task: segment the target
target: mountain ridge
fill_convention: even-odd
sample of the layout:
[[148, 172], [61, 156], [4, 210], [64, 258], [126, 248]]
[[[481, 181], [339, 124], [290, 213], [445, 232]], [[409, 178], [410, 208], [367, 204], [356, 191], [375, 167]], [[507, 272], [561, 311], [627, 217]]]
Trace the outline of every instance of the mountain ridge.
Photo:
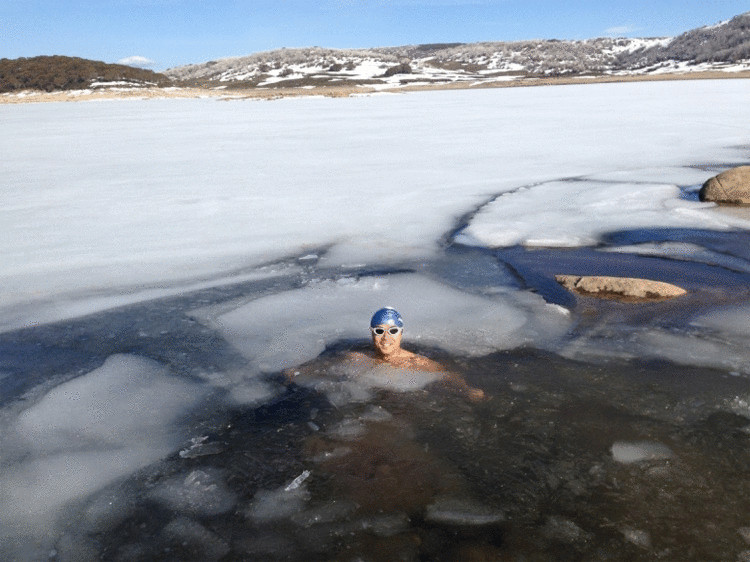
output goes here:
[[308, 87], [342, 85], [391, 88], [412, 85], [428, 85], [467, 82], [476, 84], [523, 79], [581, 76], [609, 76], [644, 75], [702, 71], [732, 71], [750, 70], [750, 11], [718, 24], [694, 29], [674, 37], [652, 38], [599, 38], [583, 40], [561, 40], [553, 39], [506, 42], [456, 43], [415, 45], [361, 49], [337, 49], [317, 47], [280, 49], [167, 69], [164, 74], [178, 81], [204, 87], [223, 88], [253, 88]]
[[340, 49], [316, 47], [285, 48], [170, 68], [161, 73], [73, 57], [55, 56], [0, 60], [0, 93], [28, 90], [51, 92], [55, 91], [154, 88], [169, 86], [198, 87], [208, 90], [348, 88], [390, 89], [404, 87], [484, 86], [501, 83], [527, 83], [542, 79], [641, 77], [707, 72], [731, 73], [750, 70], [750, 11], [722, 22], [690, 30], [674, 37], [640, 38], [618, 38], [604, 37], [582, 40], [543, 39], [506, 42], [442, 43], [354, 49]]

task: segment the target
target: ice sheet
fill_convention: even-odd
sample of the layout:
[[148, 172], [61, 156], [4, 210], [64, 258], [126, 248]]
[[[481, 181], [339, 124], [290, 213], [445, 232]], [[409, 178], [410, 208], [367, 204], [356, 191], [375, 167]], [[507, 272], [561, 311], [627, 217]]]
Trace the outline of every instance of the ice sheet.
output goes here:
[[0, 544], [6, 532], [34, 535], [43, 534], [45, 529], [54, 524], [57, 513], [73, 501], [83, 499], [116, 480], [161, 458], [175, 448], [184, 438], [175, 422], [206, 394], [201, 386], [175, 378], [163, 365], [138, 356], [120, 355], [110, 357], [100, 368], [51, 389], [38, 401], [21, 412], [10, 427], [6, 426], [0, 439], [0, 504]]
[[706, 313], [695, 318], [692, 323], [695, 326], [708, 328], [720, 333], [729, 334], [746, 339], [750, 334], [750, 305], [740, 306], [741, 307], [724, 308]]
[[[631, 190], [628, 178], [661, 183], [660, 169], [668, 168], [670, 181], [677, 181], [673, 170], [699, 163], [737, 162], [748, 139], [745, 124], [750, 116], [746, 79], [463, 91], [330, 99], [302, 99], [260, 103], [207, 100], [149, 100], [94, 103], [5, 105], [0, 107], [0, 145], [4, 172], [0, 182], [3, 235], [0, 241], [0, 330], [10, 330], [114, 305], [144, 288], [169, 288], [197, 278], [212, 278], [284, 256], [301, 254], [306, 248], [333, 245], [325, 259], [331, 264], [400, 262], [432, 256], [442, 235], [454, 226], [454, 221], [497, 193], [568, 177], [621, 174], [621, 191]], [[566, 238], [590, 240], [590, 233], [576, 233], [582, 223], [570, 222], [564, 196], [559, 192], [550, 201], [532, 196], [518, 200], [516, 220], [526, 218], [520, 239], [555, 242], [564, 228]], [[626, 205], [629, 222], [609, 212], [597, 231], [664, 218], [651, 207]], [[655, 203], [670, 217], [685, 209], [676, 192], [657, 190]], [[711, 210], [692, 205], [702, 226]], [[581, 202], [579, 185], [569, 184], [571, 199]], [[713, 174], [692, 172], [689, 181], [698, 183]], [[538, 204], [543, 203], [547, 213], [538, 214]]]
[[[716, 368], [734, 375], [750, 376], [750, 351], [747, 346], [747, 332], [742, 330], [747, 324], [747, 320], [736, 317], [734, 311], [728, 310], [723, 313], [707, 315], [694, 323], [697, 329], [686, 329], [672, 330], [658, 327], [644, 326], [639, 329], [625, 329], [621, 332], [606, 330], [593, 330], [591, 334], [583, 336], [575, 340], [561, 350], [561, 354], [570, 358], [584, 359], [594, 357], [620, 357], [624, 359], [651, 358], [665, 359], [678, 364]], [[727, 318], [726, 323], [721, 322], [721, 318]], [[737, 315], [743, 313], [741, 308]]]
[[273, 372], [292, 367], [316, 357], [329, 345], [346, 339], [369, 340], [369, 319], [374, 311], [386, 305], [396, 307], [405, 319], [404, 341], [437, 347], [456, 354], [480, 355], [533, 342], [544, 346], [566, 331], [570, 320], [566, 310], [545, 303], [541, 297], [527, 293], [509, 292], [488, 297], [469, 294], [417, 274], [400, 274], [387, 276], [312, 282], [303, 288], [257, 299], [228, 312], [225, 307], [196, 311], [193, 315], [210, 323], [249, 360], [251, 367], [248, 372]]
[[664, 257], [675, 260], [690, 261], [722, 266], [735, 271], [744, 272], [750, 272], [750, 263], [745, 259], [720, 252], [714, 252], [696, 244], [680, 242], [661, 242], [659, 243], [648, 243], [602, 248], [600, 251], [618, 253], [629, 253], [648, 256], [655, 256]]
[[502, 195], [481, 210], [456, 240], [465, 244], [498, 247], [518, 245], [550, 247], [570, 247], [596, 245], [606, 233], [619, 230], [647, 228], [699, 228], [725, 230], [735, 227], [750, 228], [750, 221], [716, 212], [715, 204], [689, 201], [680, 198], [681, 192], [677, 185], [625, 182], [624, 183], [579, 180], [573, 181], [559, 181], [530, 186]]

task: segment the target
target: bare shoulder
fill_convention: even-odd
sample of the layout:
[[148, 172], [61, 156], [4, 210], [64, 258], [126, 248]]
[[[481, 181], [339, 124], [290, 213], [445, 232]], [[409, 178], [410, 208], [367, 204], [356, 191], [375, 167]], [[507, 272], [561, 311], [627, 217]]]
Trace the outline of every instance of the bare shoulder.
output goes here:
[[373, 355], [364, 352], [356, 351], [349, 351], [340, 356], [339, 360], [343, 363], [353, 364], [357, 366], [368, 366], [373, 365], [376, 361]]
[[349, 351], [341, 355], [341, 358], [344, 360], [356, 361], [361, 360], [371, 359], [371, 356], [363, 352], [359, 351]]
[[481, 401], [486, 399], [485, 393], [480, 389], [471, 387], [460, 374], [446, 369], [445, 366], [438, 362], [423, 356], [409, 352], [409, 355], [404, 357], [404, 361], [409, 363], [404, 365], [411, 369], [425, 372], [438, 373], [442, 374], [437, 384], [450, 391], [465, 397], [473, 402]]
[[424, 356], [409, 352], [409, 355], [403, 358], [409, 367], [418, 370], [429, 372], [447, 372], [443, 365], [435, 361]]

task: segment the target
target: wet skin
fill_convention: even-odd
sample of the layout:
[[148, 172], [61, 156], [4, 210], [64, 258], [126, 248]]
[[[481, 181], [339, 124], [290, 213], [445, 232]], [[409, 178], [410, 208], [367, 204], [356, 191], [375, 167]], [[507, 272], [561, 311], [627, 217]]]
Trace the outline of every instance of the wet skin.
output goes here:
[[[378, 325], [372, 331], [372, 337], [373, 349], [366, 352], [349, 352], [334, 359], [341, 362], [350, 362], [361, 368], [372, 368], [382, 365], [389, 365], [395, 368], [428, 373], [439, 373], [444, 374], [438, 384], [451, 391], [466, 397], [472, 401], [480, 401], [486, 398], [485, 393], [480, 389], [469, 386], [461, 376], [446, 370], [440, 363], [402, 348], [401, 343], [403, 335], [403, 328], [395, 334], [390, 333], [391, 325]], [[308, 374], [319, 373], [322, 366], [319, 361], [314, 361], [306, 365], [284, 371], [285, 378], [290, 381], [296, 376]], [[374, 331], [378, 328], [383, 328], [384, 332], [380, 335]]]

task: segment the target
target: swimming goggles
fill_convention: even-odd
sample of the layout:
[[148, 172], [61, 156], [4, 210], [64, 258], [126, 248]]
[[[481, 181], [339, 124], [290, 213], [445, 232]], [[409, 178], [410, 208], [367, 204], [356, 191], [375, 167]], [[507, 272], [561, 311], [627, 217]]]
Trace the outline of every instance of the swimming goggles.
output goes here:
[[402, 330], [402, 328], [393, 326], [387, 329], [382, 327], [375, 327], [370, 329], [374, 334], [379, 336], [385, 334], [387, 331], [390, 335], [394, 336], [398, 335]]

